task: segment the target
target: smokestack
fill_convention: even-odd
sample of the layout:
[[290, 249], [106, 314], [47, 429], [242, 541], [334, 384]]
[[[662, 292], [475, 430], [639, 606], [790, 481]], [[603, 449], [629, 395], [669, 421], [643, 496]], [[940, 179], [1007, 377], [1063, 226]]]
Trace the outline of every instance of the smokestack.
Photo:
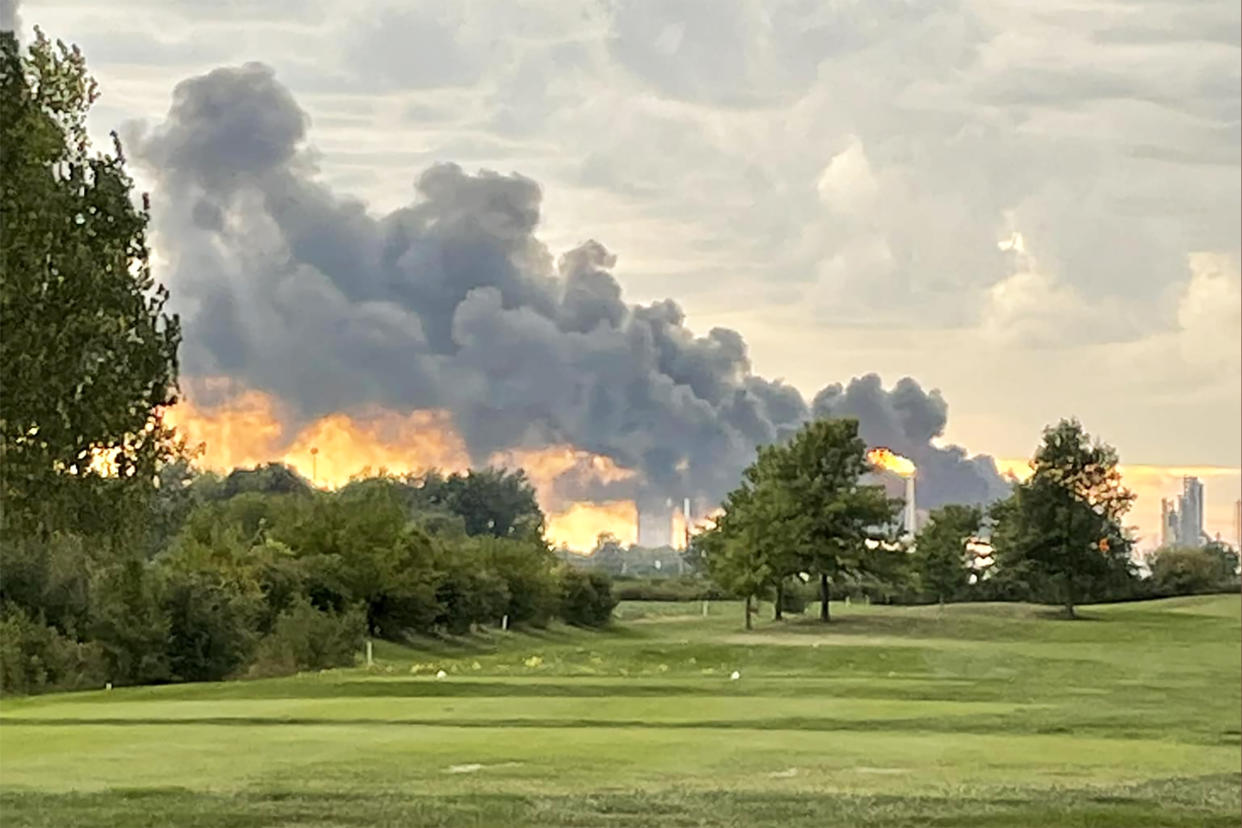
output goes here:
[[684, 549], [690, 549], [691, 531], [692, 522], [691, 517], [691, 501], [689, 497], [683, 498], [683, 517]]
[[906, 477], [905, 512], [904, 519], [905, 531], [911, 538], [917, 533], [916, 516], [915, 487], [916, 473], [913, 473]]

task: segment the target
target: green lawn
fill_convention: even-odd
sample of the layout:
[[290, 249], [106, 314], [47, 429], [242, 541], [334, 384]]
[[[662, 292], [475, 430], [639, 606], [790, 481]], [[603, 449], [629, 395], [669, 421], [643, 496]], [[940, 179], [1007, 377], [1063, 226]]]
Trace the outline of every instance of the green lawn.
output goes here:
[[1152, 826], [1237, 825], [1240, 815], [1240, 615], [1237, 595], [1084, 608], [1080, 622], [1061, 621], [1047, 609], [1018, 605], [965, 605], [940, 608], [835, 607], [831, 626], [795, 619], [743, 633], [738, 604], [713, 604], [705, 618], [700, 604], [624, 604], [615, 630], [494, 634], [413, 649], [378, 642], [376, 667], [271, 680], [89, 692], [3, 701], [0, 717], [0, 824], [7, 826], [528, 825]]

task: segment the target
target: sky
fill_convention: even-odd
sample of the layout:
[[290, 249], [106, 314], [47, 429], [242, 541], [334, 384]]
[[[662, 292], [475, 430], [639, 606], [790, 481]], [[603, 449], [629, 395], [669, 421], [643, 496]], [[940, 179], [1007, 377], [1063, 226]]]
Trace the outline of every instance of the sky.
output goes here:
[[1175, 493], [1180, 469], [1201, 469], [1209, 491], [1209, 529], [1231, 538], [1242, 441], [1239, 148], [1242, 143], [1240, 8], [1235, 0], [1192, 2], [918, 2], [907, 0], [852, 2], [327, 2], [81, 2], [23, 2], [20, 22], [81, 46], [103, 92], [89, 122], [96, 137], [162, 122], [179, 81], [219, 67], [262, 61], [309, 115], [306, 137], [319, 181], [383, 214], [411, 202], [418, 174], [437, 161], [525, 176], [539, 183], [542, 199], [538, 237], [556, 254], [598, 238], [617, 259], [612, 271], [631, 303], [676, 298], [696, 332], [723, 325], [743, 333], [755, 373], [785, 380], [809, 398], [824, 385], [875, 372], [890, 384], [909, 374], [950, 404], [945, 440], [1010, 461], [1030, 455], [1045, 424], [1074, 415], [1144, 472], [1145, 513], [1158, 512], [1158, 492]]

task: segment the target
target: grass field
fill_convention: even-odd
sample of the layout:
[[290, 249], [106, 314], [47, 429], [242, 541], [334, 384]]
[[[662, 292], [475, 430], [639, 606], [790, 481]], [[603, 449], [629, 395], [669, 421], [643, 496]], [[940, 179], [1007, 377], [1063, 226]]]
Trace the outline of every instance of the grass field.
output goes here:
[[499, 634], [414, 649], [379, 642], [375, 667], [271, 680], [129, 689], [5, 700], [0, 709], [0, 825], [13, 826], [697, 825], [884, 826], [1237, 826], [1240, 816], [1240, 617], [1238, 596], [1211, 596], [1084, 608], [1080, 622], [1058, 620], [1048, 610], [1019, 605], [969, 605], [932, 608], [835, 607], [832, 626], [794, 619], [743, 634], [737, 604], [715, 604], [704, 618], [699, 604], [622, 604], [614, 630]]

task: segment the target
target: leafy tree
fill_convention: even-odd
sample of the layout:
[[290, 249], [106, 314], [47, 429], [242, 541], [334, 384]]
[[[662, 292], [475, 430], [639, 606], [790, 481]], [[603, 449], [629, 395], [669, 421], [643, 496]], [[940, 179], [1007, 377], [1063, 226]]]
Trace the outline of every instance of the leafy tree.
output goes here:
[[141, 531], [142, 522], [132, 518], [152, 489], [159, 461], [170, 452], [169, 432], [161, 425], [160, 408], [175, 402], [179, 322], [164, 312], [167, 292], [152, 280], [146, 243], [147, 209], [135, 207], [119, 142], [110, 155], [91, 151], [84, 121], [98, 91], [77, 48], [51, 43], [40, 32], [23, 56], [13, 32], [0, 32], [0, 243], [3, 276], [0, 280], [0, 388], [0, 485], [8, 527], [44, 537], [57, 530], [79, 531], [99, 537]]
[[1044, 430], [1043, 441], [1032, 461], [1032, 476], [1016, 486], [1011, 500], [994, 509], [993, 544], [1002, 567], [1024, 569], [1034, 578], [1037, 592], [1056, 594], [1070, 617], [1076, 617], [1075, 604], [1110, 580], [1133, 578], [1129, 555], [1132, 543], [1121, 523], [1135, 496], [1122, 486], [1116, 449], [1092, 439], [1077, 420], [1064, 420]]
[[486, 565], [504, 580], [509, 600], [504, 610], [512, 623], [529, 623], [539, 627], [545, 626], [557, 612], [558, 586], [555, 569], [555, 555], [541, 542], [503, 538], [480, 537], [468, 542], [478, 549]]
[[829, 619], [830, 584], [848, 575], [865, 572], [875, 561], [865, 541], [886, 536], [901, 503], [887, 497], [882, 486], [861, 484], [861, 477], [873, 469], [866, 457], [867, 446], [859, 436], [857, 420], [847, 418], [810, 422], [785, 445], [766, 447], [760, 451], [758, 480], [772, 486], [772, 494], [765, 499], [771, 519], [771, 531], [784, 547], [791, 549], [801, 568], [820, 577], [820, 619], [826, 623]]
[[421, 497], [427, 505], [444, 507], [463, 518], [465, 530], [469, 535], [486, 535], [515, 538], [542, 538], [544, 526], [544, 516], [537, 502], [533, 488], [522, 470], [513, 471], [491, 468], [443, 477], [435, 473], [421, 479]]
[[932, 511], [928, 524], [919, 531], [915, 544], [915, 564], [923, 589], [942, 604], [957, 597], [967, 585], [970, 573], [965, 544], [979, 532], [982, 520], [982, 510], [976, 506], [951, 504]]
[[157, 575], [139, 560], [130, 558], [101, 567], [92, 573], [88, 637], [101, 647], [109, 681], [119, 684], [141, 684], [165, 681], [170, 677], [166, 649], [169, 632], [169, 623], [160, 601]]
[[243, 493], [292, 494], [306, 495], [311, 493], [312, 485], [294, 469], [286, 464], [276, 463], [261, 464], [253, 469], [234, 469], [223, 481], [220, 497], [227, 499]]
[[777, 546], [772, 541], [780, 536], [773, 522], [774, 514], [766, 508], [771, 504], [765, 499], [775, 496], [771, 484], [760, 490], [759, 462], [745, 470], [743, 484], [727, 496], [722, 514], [714, 528], [700, 535], [697, 540], [704, 552], [712, 578], [724, 588], [744, 598], [744, 627], [752, 630], [753, 603], [781, 578], [774, 566]]

